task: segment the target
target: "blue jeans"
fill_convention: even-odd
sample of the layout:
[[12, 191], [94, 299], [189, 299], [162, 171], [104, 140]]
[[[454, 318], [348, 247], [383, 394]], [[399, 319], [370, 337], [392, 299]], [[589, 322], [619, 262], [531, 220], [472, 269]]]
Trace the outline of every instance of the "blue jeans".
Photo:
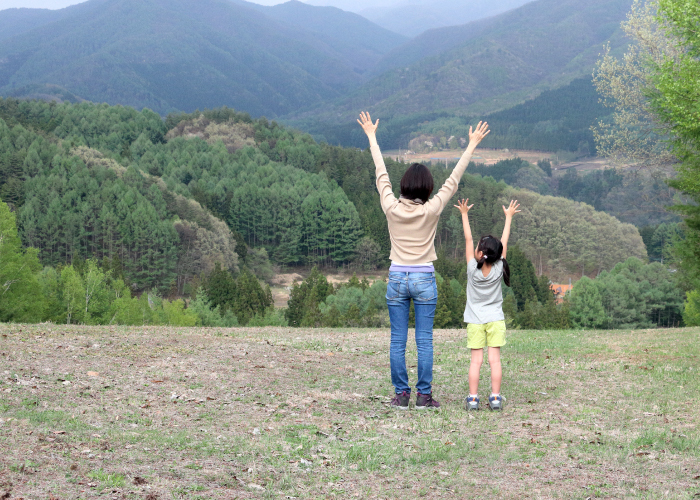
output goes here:
[[413, 298], [415, 314], [415, 337], [417, 348], [417, 372], [418, 380], [415, 386], [419, 394], [430, 394], [432, 390], [431, 386], [433, 366], [433, 324], [437, 301], [437, 286], [434, 273], [418, 273], [390, 272], [386, 296], [391, 326], [390, 361], [392, 382], [396, 393], [400, 394], [404, 391], [411, 393], [409, 385], [405, 359], [405, 355], [408, 333], [410, 302]]

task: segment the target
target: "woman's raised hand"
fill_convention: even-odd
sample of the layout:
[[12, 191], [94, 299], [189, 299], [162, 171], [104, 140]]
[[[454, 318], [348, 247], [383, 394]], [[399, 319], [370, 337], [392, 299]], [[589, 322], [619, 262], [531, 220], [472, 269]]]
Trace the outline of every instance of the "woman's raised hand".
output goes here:
[[369, 112], [360, 112], [360, 119], [357, 120], [362, 127], [367, 136], [370, 136], [375, 134], [378, 127], [379, 118], [376, 122], [377, 123], [373, 123], [371, 118]]
[[465, 200], [458, 200], [458, 204], [453, 206], [459, 209], [460, 212], [465, 216], [468, 212], [474, 205], [468, 205], [468, 199], [463, 199]]
[[469, 136], [470, 140], [470, 146], [476, 147], [490, 132], [487, 122], [479, 122], [476, 128], [476, 130], [472, 131], [472, 127], [470, 126]]
[[518, 210], [520, 204], [518, 204], [517, 200], [511, 200], [509, 207], [507, 209], [504, 205], [503, 208], [504, 212], [507, 218], [508, 217], [512, 217], [514, 214], [522, 212], [520, 211], [522, 210]]

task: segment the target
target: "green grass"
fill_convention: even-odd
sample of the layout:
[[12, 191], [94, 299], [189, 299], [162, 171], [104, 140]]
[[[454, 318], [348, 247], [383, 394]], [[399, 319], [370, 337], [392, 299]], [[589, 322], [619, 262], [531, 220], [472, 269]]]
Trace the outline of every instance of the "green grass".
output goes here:
[[92, 479], [101, 483], [103, 487], [108, 488], [120, 488], [124, 487], [126, 483], [126, 479], [124, 475], [115, 473], [109, 473], [101, 469], [97, 470], [99, 471], [89, 472], [88, 477]]

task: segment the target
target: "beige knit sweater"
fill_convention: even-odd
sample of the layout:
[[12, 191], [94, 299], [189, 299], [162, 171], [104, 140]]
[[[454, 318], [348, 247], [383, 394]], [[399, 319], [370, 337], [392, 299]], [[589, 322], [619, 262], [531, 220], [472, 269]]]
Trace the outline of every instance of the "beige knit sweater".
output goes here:
[[406, 199], [398, 199], [394, 196], [391, 184], [380, 149], [376, 141], [371, 141], [370, 147], [376, 170], [376, 181], [382, 208], [387, 218], [392, 247], [390, 257], [393, 263], [401, 265], [414, 265], [430, 263], [437, 259], [434, 242], [438, 220], [440, 215], [451, 198], [457, 191], [459, 182], [471, 158], [473, 151], [472, 147], [467, 149], [457, 164], [450, 176], [435, 196], [423, 205]]

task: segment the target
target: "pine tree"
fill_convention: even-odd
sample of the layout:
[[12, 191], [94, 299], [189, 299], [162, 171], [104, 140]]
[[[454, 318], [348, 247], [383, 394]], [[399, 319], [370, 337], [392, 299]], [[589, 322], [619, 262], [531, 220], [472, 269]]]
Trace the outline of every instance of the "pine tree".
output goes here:
[[326, 300], [328, 296], [334, 293], [333, 285], [331, 285], [315, 266], [308, 277], [300, 284], [293, 284], [285, 315], [290, 326], [296, 327], [305, 326], [319, 326], [322, 322], [322, 317], [319, 305]]
[[601, 295], [595, 282], [587, 277], [583, 277], [574, 286], [571, 292], [570, 305], [570, 314], [573, 325], [580, 328], [596, 328], [604, 326], [607, 320]]
[[231, 275], [229, 271], [222, 269], [220, 264], [216, 263], [214, 269], [204, 282], [203, 286], [207, 296], [213, 308], [219, 308], [223, 316], [229, 309], [233, 308], [238, 296], [237, 291], [237, 284]]
[[528, 300], [533, 300], [537, 301], [537, 295], [536, 290], [538, 287], [538, 282], [533, 264], [517, 246], [513, 246], [508, 249], [507, 260], [509, 264], [511, 275], [511, 288], [515, 296], [518, 310], [522, 310]]

